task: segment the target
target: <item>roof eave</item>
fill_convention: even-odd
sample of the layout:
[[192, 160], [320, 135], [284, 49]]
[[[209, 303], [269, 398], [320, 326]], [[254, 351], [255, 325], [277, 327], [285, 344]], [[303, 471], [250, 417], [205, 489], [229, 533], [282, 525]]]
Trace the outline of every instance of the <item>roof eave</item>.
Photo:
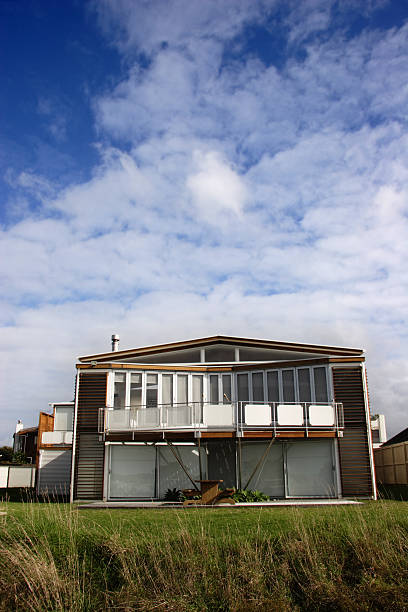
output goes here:
[[201, 347], [215, 343], [231, 344], [232, 345], [243, 344], [255, 346], [261, 348], [271, 348], [285, 350], [291, 350], [299, 352], [312, 352], [329, 355], [342, 356], [352, 355], [359, 356], [365, 353], [363, 349], [343, 347], [336, 347], [324, 345], [319, 345], [278, 341], [262, 340], [250, 338], [223, 336], [219, 336], [221, 335], [190, 340], [156, 345], [127, 350], [96, 354], [79, 357], [78, 361], [85, 363], [91, 361], [108, 361], [113, 359], [127, 358], [156, 353], [180, 350], [196, 347]]

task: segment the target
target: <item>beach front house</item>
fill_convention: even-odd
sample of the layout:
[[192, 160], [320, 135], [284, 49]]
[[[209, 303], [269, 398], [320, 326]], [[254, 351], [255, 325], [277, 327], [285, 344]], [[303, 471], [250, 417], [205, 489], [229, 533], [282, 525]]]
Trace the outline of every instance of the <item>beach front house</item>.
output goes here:
[[127, 350], [118, 350], [118, 336], [112, 336], [112, 351], [105, 353], [80, 357], [77, 364], [71, 481], [71, 499], [116, 500], [162, 499], [169, 488], [192, 488], [198, 479], [220, 479], [226, 487], [259, 489], [273, 498], [303, 498], [376, 497], [364, 352], [360, 349], [231, 337], [221, 335]]

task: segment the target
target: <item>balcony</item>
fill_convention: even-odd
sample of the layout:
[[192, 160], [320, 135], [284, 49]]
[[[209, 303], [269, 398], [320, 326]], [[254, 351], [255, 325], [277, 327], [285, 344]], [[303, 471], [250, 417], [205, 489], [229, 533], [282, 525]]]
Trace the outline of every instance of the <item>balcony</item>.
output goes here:
[[333, 402], [325, 403], [288, 403], [235, 402], [218, 404], [200, 403], [131, 407], [123, 409], [115, 409], [108, 407], [101, 408], [99, 414], [99, 433], [189, 431], [199, 432], [206, 431], [234, 431], [239, 435], [245, 431], [272, 431], [276, 434], [282, 431], [329, 431], [338, 432], [344, 428], [343, 408], [342, 404]]
[[73, 432], [71, 431], [66, 431], [63, 430], [59, 431], [48, 431], [42, 433], [42, 444], [68, 445], [72, 444], [72, 440]]

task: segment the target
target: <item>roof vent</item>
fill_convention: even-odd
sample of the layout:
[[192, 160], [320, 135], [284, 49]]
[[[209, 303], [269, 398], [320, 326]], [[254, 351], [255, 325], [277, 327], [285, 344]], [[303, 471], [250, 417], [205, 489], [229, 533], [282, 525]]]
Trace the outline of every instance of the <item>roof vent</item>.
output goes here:
[[119, 342], [120, 338], [119, 335], [115, 334], [114, 333], [111, 337], [112, 345], [112, 352], [115, 352], [119, 350]]

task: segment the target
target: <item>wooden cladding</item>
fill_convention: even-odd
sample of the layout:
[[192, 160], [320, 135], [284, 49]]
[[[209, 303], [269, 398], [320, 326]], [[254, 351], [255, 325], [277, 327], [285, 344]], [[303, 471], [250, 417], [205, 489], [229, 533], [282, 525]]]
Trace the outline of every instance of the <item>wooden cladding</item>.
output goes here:
[[98, 434], [82, 433], [79, 437], [79, 444], [77, 444], [76, 457], [75, 484], [75, 499], [94, 499], [99, 500], [103, 498], [103, 482], [104, 460], [104, 444], [100, 442]]
[[343, 437], [339, 438], [339, 450], [342, 491], [343, 496], [373, 496], [373, 487], [367, 427], [363, 380], [361, 368], [333, 368], [333, 384], [335, 401], [343, 403], [345, 428], [343, 432]]
[[372, 478], [367, 441], [367, 433], [365, 428], [351, 428], [343, 432], [343, 438], [339, 438], [339, 447], [342, 489], [343, 496], [369, 496], [373, 495]]
[[107, 373], [95, 374], [91, 374], [79, 373], [78, 404], [77, 429], [78, 432], [86, 431], [98, 431], [98, 419], [99, 409], [106, 406], [107, 380]]
[[104, 449], [104, 444], [100, 439], [98, 432], [98, 420], [99, 408], [106, 406], [107, 380], [107, 373], [93, 374], [79, 373], [78, 406], [76, 436], [75, 480], [74, 495], [76, 499], [102, 499], [103, 495]]
[[333, 369], [333, 382], [335, 401], [343, 403], [344, 417], [344, 421], [345, 427], [360, 427], [366, 425], [366, 414], [364, 396], [364, 391], [362, 377], [362, 371], [360, 367], [356, 368], [337, 368]]

